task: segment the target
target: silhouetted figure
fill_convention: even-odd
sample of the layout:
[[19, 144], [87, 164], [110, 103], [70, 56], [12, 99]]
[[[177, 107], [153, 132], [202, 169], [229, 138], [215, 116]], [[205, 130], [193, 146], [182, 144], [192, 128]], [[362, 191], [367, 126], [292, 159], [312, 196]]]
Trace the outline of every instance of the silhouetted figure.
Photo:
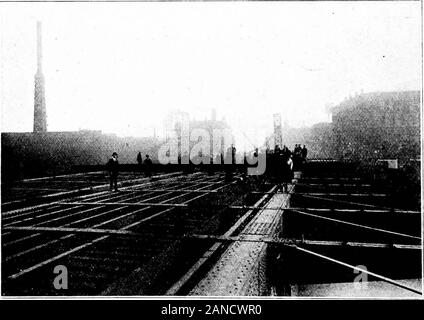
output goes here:
[[273, 151], [270, 155], [270, 159], [271, 171], [270, 169], [271, 176], [274, 181], [278, 183], [281, 183], [282, 171], [281, 172], [282, 160], [282, 151], [279, 145], [276, 145]]
[[285, 157], [282, 151], [283, 150], [280, 150], [278, 146], [276, 146], [273, 157], [274, 175], [275, 180], [278, 185], [282, 185], [284, 178], [284, 161]]
[[288, 184], [292, 182], [293, 176], [293, 162], [291, 156], [287, 156], [289, 157], [283, 157], [283, 175], [282, 179], [283, 189], [284, 192], [288, 192]]
[[292, 154], [292, 153], [288, 147], [284, 145], [282, 151], [283, 156], [287, 158], [293, 155]]
[[143, 164], [141, 152], [139, 152], [137, 156], [137, 160], [138, 166], [137, 170], [141, 172], [142, 170], [142, 162]]
[[293, 156], [293, 162], [294, 170], [298, 170], [300, 168], [302, 161], [302, 149], [300, 145], [301, 144], [296, 144], [294, 149]]
[[272, 159], [273, 161], [272, 157], [273, 155], [271, 150], [267, 147], [265, 150], [266, 168], [266, 169], [265, 173], [267, 178], [271, 178], [273, 175], [272, 164], [273, 166]]
[[302, 152], [302, 157], [305, 162], [306, 160], [308, 151], [305, 145], [303, 145]]
[[145, 169], [145, 175], [150, 178], [152, 175], [152, 160], [150, 158], [148, 154], [146, 154], [146, 158], [143, 163], [144, 163]]
[[118, 154], [115, 152], [114, 152], [109, 160], [107, 164], [107, 169], [109, 173], [110, 183], [110, 189], [112, 192], [113, 188], [115, 191], [118, 191], [117, 184], [117, 179], [119, 172]]
[[227, 181], [231, 181], [233, 176], [233, 172], [235, 169], [235, 160], [236, 148], [233, 146], [232, 146], [228, 148], [226, 153], [224, 162], [225, 170], [225, 180]]

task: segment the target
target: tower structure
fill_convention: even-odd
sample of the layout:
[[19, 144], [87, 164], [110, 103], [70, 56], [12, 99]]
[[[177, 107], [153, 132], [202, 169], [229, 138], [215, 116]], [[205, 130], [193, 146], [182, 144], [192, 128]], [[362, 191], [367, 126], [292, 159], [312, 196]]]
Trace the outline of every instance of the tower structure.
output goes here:
[[44, 77], [42, 69], [42, 30], [41, 23], [39, 20], [37, 23], [37, 70], [35, 76], [34, 104], [34, 117], [33, 132], [47, 132], [47, 120], [45, 100], [45, 84]]
[[279, 113], [273, 115], [274, 125], [274, 146], [278, 145], [281, 149], [282, 145], [282, 135], [281, 118], [281, 114]]

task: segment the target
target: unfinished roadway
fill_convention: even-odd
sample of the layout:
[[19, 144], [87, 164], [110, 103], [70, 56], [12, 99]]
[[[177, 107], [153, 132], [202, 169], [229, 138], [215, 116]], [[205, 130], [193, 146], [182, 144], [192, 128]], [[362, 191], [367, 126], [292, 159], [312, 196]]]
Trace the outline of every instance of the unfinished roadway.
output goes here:
[[[197, 172], [188, 174], [178, 172], [156, 175], [151, 181], [136, 173], [121, 174], [120, 193], [110, 193], [104, 172], [68, 175], [21, 181], [11, 186], [2, 186], [2, 293], [11, 296], [54, 295], [116, 295], [291, 296], [418, 296], [422, 293], [421, 280], [421, 215], [417, 209], [404, 206], [396, 207], [383, 185], [368, 177], [360, 176], [348, 166], [340, 165], [333, 171], [334, 163], [310, 163], [303, 172], [297, 172], [288, 193], [282, 193], [276, 184], [266, 179], [243, 179], [240, 173], [228, 180], [222, 172], [212, 173]], [[68, 271], [68, 288], [59, 290], [53, 286], [56, 265], [64, 265]]]

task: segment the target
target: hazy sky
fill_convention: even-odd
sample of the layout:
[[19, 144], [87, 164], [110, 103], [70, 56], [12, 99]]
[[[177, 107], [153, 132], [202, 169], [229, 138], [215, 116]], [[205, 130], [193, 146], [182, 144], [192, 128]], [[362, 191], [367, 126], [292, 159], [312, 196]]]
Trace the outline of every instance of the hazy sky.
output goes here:
[[1, 131], [32, 131], [34, 76], [36, 69], [36, 20], [43, 22], [43, 64], [46, 81], [46, 101], [49, 131], [95, 129], [122, 135], [152, 135], [154, 126], [161, 135], [164, 116], [172, 109], [182, 109], [198, 119], [209, 117], [211, 108], [216, 108], [218, 118], [225, 117], [233, 127], [239, 142], [246, 135], [253, 143], [261, 143], [272, 130], [272, 113], [280, 112], [289, 125], [297, 127], [327, 121], [326, 106], [339, 103], [344, 97], [359, 91], [398, 90], [420, 89], [421, 85], [420, 2], [366, 2], [338, 3], [332, 2], [280, 3], [100, 3], [0, 4], [1, 64]]

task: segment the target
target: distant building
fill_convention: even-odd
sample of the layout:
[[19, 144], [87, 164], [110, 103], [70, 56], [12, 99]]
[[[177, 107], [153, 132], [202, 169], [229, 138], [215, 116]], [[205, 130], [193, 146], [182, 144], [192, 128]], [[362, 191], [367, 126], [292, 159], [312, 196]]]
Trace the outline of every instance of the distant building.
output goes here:
[[181, 131], [183, 123], [188, 125], [188, 124], [190, 120], [189, 118], [189, 114], [186, 112], [181, 111], [181, 110], [176, 109], [171, 111], [170, 111], [168, 115], [165, 117], [164, 122], [164, 136], [166, 141], [176, 137]]
[[35, 133], [31, 132], [1, 132], [1, 161], [2, 181], [26, 177], [45, 175], [50, 175], [68, 172], [75, 166], [104, 165], [113, 152], [118, 152], [120, 164], [135, 163], [138, 152], [142, 153], [143, 159], [145, 154], [149, 154], [153, 161], [157, 161], [157, 154], [161, 141], [151, 137], [120, 137], [110, 134], [104, 134], [100, 131], [84, 130], [80, 131]]
[[333, 135], [337, 158], [348, 159], [393, 158], [408, 159], [420, 157], [420, 91], [403, 91], [401, 92], [377, 92], [361, 94], [349, 98], [332, 108]]
[[212, 117], [210, 120], [205, 120], [201, 121], [197, 120], [191, 121], [189, 125], [191, 135], [194, 129], [201, 129], [205, 130], [208, 134], [210, 139], [210, 150], [206, 153], [210, 156], [212, 155], [213, 157], [217, 156], [216, 150], [220, 150], [221, 153], [225, 153], [227, 147], [232, 144], [235, 145], [235, 140], [231, 128], [225, 120], [217, 120]]
[[[282, 128], [282, 146], [286, 146], [293, 151], [295, 144], [305, 145], [308, 149], [308, 157], [321, 159], [328, 158], [333, 158], [334, 156], [332, 140], [332, 123], [319, 123], [312, 125], [314, 126], [296, 128], [288, 126], [287, 122], [285, 122]], [[275, 134], [272, 134], [266, 137], [264, 146], [268, 149], [272, 150], [275, 146]]]
[[217, 141], [214, 140], [214, 133], [227, 134], [229, 143], [235, 143], [231, 128], [224, 119], [220, 120], [217, 120], [216, 110], [214, 108], [211, 113], [211, 118], [203, 120], [190, 120], [188, 113], [178, 110], [171, 111], [165, 120], [165, 136], [167, 141], [173, 138], [178, 141], [180, 147], [183, 141], [188, 141], [190, 150], [196, 143], [201, 141], [200, 137], [198, 141], [189, 141], [197, 129], [202, 129], [202, 132], [206, 133], [210, 142], [210, 149], [205, 150], [206, 154], [216, 156], [213, 150], [219, 150], [224, 151], [226, 141], [221, 140]]

